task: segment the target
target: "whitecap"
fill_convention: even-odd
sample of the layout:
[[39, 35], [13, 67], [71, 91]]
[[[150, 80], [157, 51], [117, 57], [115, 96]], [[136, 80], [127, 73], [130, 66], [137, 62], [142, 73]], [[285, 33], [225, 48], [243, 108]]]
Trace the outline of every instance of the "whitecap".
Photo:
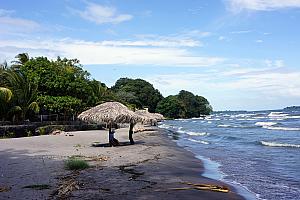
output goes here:
[[197, 140], [189, 138], [188, 140], [194, 142], [203, 144], [208, 145], [209, 143], [210, 142], [199, 140]]
[[218, 125], [218, 127], [230, 127], [230, 125], [222, 124], [223, 125]]
[[288, 118], [288, 114], [286, 114], [282, 112], [272, 112], [267, 116], [270, 118], [276, 118], [287, 119]]
[[276, 147], [287, 147], [300, 148], [300, 144], [294, 144], [280, 143], [272, 142], [260, 141], [261, 144], [265, 146]]
[[194, 132], [190, 131], [185, 133], [192, 136], [207, 136], [210, 134], [206, 132]]
[[275, 122], [256, 122], [255, 125], [264, 127], [268, 127], [278, 124]]
[[300, 128], [288, 127], [262, 127], [264, 128], [272, 130], [277, 130], [292, 131], [300, 131]]
[[171, 127], [171, 126], [164, 124], [162, 124], [157, 126], [160, 128], [165, 129], [170, 129]]
[[275, 117], [278, 116], [286, 116], [289, 114], [285, 114], [282, 112], [271, 112], [268, 116], [272, 117], [275, 116]]
[[288, 118], [296, 119], [300, 119], [300, 116], [288, 116]]

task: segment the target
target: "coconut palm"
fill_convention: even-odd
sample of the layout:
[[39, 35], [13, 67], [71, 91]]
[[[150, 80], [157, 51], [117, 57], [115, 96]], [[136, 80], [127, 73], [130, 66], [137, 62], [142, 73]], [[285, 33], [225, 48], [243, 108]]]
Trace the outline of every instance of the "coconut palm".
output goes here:
[[21, 53], [16, 56], [14, 57], [17, 58], [17, 61], [12, 61], [12, 62], [20, 65], [24, 65], [25, 63], [29, 61], [30, 58], [29, 57], [28, 53]]
[[13, 94], [14, 94], [12, 99], [14, 106], [11, 112], [16, 111], [21, 111], [21, 118], [23, 121], [26, 117], [26, 116], [30, 110], [34, 111], [35, 113], [39, 112], [39, 107], [36, 101], [37, 97], [37, 86], [35, 83], [29, 82], [29, 80], [20, 72], [9, 69], [2, 72], [2, 77], [6, 77], [3, 81], [5, 86], [11, 90]]
[[0, 87], [0, 118], [3, 122], [4, 121], [8, 108], [8, 104], [10, 101], [13, 95], [12, 96], [12, 91], [9, 89], [4, 87]]

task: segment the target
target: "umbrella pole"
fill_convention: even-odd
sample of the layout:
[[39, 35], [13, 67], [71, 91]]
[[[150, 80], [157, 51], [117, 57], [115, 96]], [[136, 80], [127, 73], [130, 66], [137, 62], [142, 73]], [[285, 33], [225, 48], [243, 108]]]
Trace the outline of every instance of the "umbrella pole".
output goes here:
[[110, 134], [112, 129], [112, 125], [113, 124], [109, 123], [109, 129], [108, 136], [109, 144], [111, 147]]
[[133, 137], [132, 138], [134, 124], [132, 123], [130, 123], [129, 134], [129, 136], [130, 144], [132, 144], [133, 146], [134, 142]]

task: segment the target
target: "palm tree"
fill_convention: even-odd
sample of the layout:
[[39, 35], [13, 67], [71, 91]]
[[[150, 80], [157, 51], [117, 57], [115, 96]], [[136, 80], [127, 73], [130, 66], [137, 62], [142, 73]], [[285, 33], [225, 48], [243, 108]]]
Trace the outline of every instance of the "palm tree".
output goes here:
[[18, 60], [14, 61], [11, 62], [14, 63], [12, 66], [13, 69], [18, 70], [19, 70], [21, 66], [22, 66], [27, 62], [28, 62], [30, 58], [29, 57], [28, 53], [21, 53], [16, 56], [14, 57]]
[[1, 73], [3, 74], [5, 78], [5, 82], [8, 87], [8, 88], [12, 90], [14, 95], [12, 99], [14, 105], [15, 105], [11, 111], [11, 112], [15, 112], [20, 111], [21, 113], [21, 119], [24, 120], [26, 119], [26, 116], [30, 110], [34, 111], [35, 113], [39, 112], [39, 107], [37, 101], [36, 103], [37, 95], [37, 86], [34, 82], [30, 82], [24, 75], [22, 72], [9, 69]]
[[8, 104], [11, 100], [13, 95], [11, 90], [5, 87], [0, 87], [0, 118], [3, 122], [5, 120], [6, 114], [9, 112], [7, 112], [9, 108]]
[[0, 70], [6, 70], [8, 67], [8, 65], [6, 61], [5, 61], [1, 64], [0, 65]]

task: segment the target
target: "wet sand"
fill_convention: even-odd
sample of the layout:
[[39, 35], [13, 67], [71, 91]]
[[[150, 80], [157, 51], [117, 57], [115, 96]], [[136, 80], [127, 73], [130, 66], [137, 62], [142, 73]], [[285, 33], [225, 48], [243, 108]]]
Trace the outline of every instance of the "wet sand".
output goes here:
[[[231, 187], [229, 193], [225, 193], [192, 189], [184, 190], [173, 190], [172, 188], [190, 187], [185, 182], [227, 185], [223, 183], [200, 176], [204, 169], [201, 161], [195, 158], [193, 154], [177, 146], [162, 130], [141, 132], [134, 134], [136, 145], [128, 145], [128, 129], [117, 129], [115, 136], [123, 145], [116, 147], [107, 147], [108, 134], [106, 130], [70, 132], [66, 134], [0, 140], [0, 155], [1, 159], [0, 170], [0, 190], [4, 188], [5, 192], [0, 192], [0, 199], [158, 199], [244, 199], [237, 195]], [[69, 171], [64, 168], [64, 161], [70, 156], [76, 156], [87, 161], [92, 167], [79, 171]], [[44, 186], [41, 188], [32, 188], [33, 185]]]

